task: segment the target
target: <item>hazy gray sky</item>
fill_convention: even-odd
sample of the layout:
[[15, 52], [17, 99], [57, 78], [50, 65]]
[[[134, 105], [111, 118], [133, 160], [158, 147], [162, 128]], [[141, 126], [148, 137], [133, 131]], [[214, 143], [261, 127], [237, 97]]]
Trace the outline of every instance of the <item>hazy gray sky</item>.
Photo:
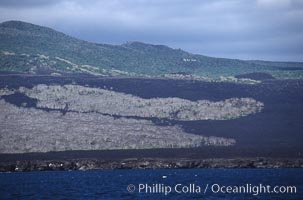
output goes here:
[[248, 59], [303, 61], [303, 0], [81, 0], [0, 0], [0, 21], [15, 20], [20, 20], [50, 27], [81, 39], [101, 43], [119, 44], [129, 41], [139, 41], [156, 44], [164, 44], [174, 48], [181, 48], [187, 51], [210, 56]]

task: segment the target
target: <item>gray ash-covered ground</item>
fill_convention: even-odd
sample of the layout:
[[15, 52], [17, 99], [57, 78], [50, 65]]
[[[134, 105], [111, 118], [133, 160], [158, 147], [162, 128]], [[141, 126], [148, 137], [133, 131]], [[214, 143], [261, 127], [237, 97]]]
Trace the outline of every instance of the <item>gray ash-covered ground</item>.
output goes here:
[[[302, 131], [303, 129], [303, 81], [299, 80], [268, 80], [258, 84], [251, 85], [245, 84], [200, 82], [202, 81], [152, 79], [132, 78], [106, 78], [86, 76], [71, 76], [63, 77], [41, 76], [25, 76], [21, 75], [11, 76], [1, 76], [0, 83], [1, 88], [7, 87], [16, 89], [21, 86], [31, 88], [38, 84], [76, 84], [84, 86], [107, 88], [114, 91], [130, 94], [144, 98], [165, 97], [176, 97], [193, 101], [202, 100], [219, 101], [230, 98], [235, 98], [250, 97], [265, 104], [262, 112], [236, 119], [228, 120], [208, 120], [188, 121], [162, 120], [152, 119], [154, 123], [166, 125], [168, 124], [179, 125], [187, 132], [197, 134], [203, 133], [204, 136], [212, 136], [233, 138], [237, 141], [236, 146], [241, 149], [249, 149], [250, 152], [260, 152], [264, 151], [279, 155], [290, 153], [292, 155], [300, 156], [303, 149], [302, 145], [303, 137]], [[20, 98], [17, 94], [15, 94], [6, 98], [5, 100], [16, 105], [21, 105], [23, 101], [28, 101], [26, 105], [35, 106], [31, 99]], [[203, 151], [203, 147], [192, 150], [187, 150], [194, 154], [198, 154]], [[234, 152], [243, 150], [233, 149]]]

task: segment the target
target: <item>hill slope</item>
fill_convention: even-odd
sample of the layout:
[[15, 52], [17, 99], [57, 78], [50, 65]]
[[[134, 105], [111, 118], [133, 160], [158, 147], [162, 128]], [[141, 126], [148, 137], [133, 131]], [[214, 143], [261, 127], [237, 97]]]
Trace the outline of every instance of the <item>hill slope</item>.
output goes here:
[[240, 74], [259, 72], [267, 72], [279, 78], [301, 78], [303, 73], [303, 63], [287, 62], [247, 61], [233, 59], [215, 58], [199, 55], [192, 54], [179, 49], [173, 49], [163, 45], [155, 45], [138, 42], [132, 42], [120, 45], [97, 44], [88, 42], [71, 37], [52, 29], [20, 21], [8, 21], [0, 24], [0, 71], [19, 72], [31, 73], [68, 72], [89, 73], [107, 75], [160, 75], [173, 73], [190, 74], [202, 76], [217, 77], [222, 76], [232, 76]]

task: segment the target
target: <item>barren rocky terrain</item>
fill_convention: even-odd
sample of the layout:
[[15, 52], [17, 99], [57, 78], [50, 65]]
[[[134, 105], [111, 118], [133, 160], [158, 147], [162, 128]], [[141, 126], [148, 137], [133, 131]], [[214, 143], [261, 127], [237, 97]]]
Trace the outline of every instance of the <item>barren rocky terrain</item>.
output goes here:
[[[183, 160], [189, 159], [238, 158], [231, 165], [220, 160], [211, 161], [211, 165], [204, 165], [200, 167], [230, 166], [239, 167], [243, 166], [252, 167], [259, 167], [259, 163], [251, 165], [250, 161], [262, 157], [284, 158], [281, 162], [277, 160], [269, 163], [264, 162], [260, 166], [297, 167], [301, 164], [288, 164], [294, 162], [294, 158], [301, 158], [300, 133], [301, 128], [300, 117], [302, 115], [301, 96], [302, 81], [265, 81], [255, 84], [215, 83], [187, 80], [108, 78], [84, 76], [68, 76], [64, 77], [46, 76], [25, 76], [17, 74], [2, 76], [0, 82], [0, 149], [1, 155], [0, 162], [5, 162], [4, 166], [11, 166], [5, 160], [9, 159], [13, 167], [24, 170], [28, 170], [26, 163], [21, 166], [13, 162], [17, 160], [38, 160], [43, 159], [50, 163], [61, 162], [54, 169], [70, 169], [68, 164], [64, 164], [67, 159], [77, 159], [88, 158], [83, 163], [74, 169], [87, 168], [85, 164], [94, 159], [101, 161], [106, 154], [107, 159], [116, 158], [119, 165], [129, 158], [150, 158], [155, 160], [152, 165], [146, 167], [156, 167], [160, 157], [167, 161], [159, 163], [159, 167], [163, 167], [173, 159], [179, 158]], [[107, 162], [111, 166], [95, 165], [90, 169], [118, 167]], [[38, 162], [28, 165], [35, 170], [44, 163]], [[136, 167], [139, 162], [135, 161], [122, 167]], [[48, 170], [53, 168], [48, 166], [42, 169]], [[64, 168], [60, 167], [63, 161]], [[174, 166], [175, 160], [170, 163]], [[247, 162], [242, 160], [247, 157]]]
[[177, 126], [156, 126], [151, 121], [123, 118], [116, 119], [110, 116], [106, 116], [96, 113], [87, 113], [69, 112], [64, 115], [58, 111], [51, 111], [49, 112], [32, 108], [20, 108], [0, 100], [0, 107], [1, 112], [0, 117], [0, 124], [1, 128], [0, 133], [0, 153], [14, 153], [37, 152], [76, 150], [124, 149], [160, 148], [195, 147], [206, 145], [228, 146], [234, 144], [236, 140], [217, 137], [206, 137], [187, 133]]
[[15, 90], [4, 88], [0, 91], [0, 96], [22, 94], [31, 99], [37, 101], [36, 108], [31, 108], [25, 103], [18, 107], [2, 100], [0, 101], [1, 119], [0, 144], [1, 142], [0, 153], [46, 152], [51, 151], [82, 150], [123, 149], [170, 148], [200, 147], [205, 145], [224, 146], [234, 145], [236, 140], [229, 138], [198, 135], [187, 133], [177, 125], [158, 126], [147, 118], [171, 119], [184, 121], [201, 120], [223, 120], [237, 118], [261, 111], [263, 104], [251, 98], [233, 98], [215, 102], [206, 100], [192, 101], [179, 98], [157, 98], [145, 99], [130, 94], [126, 94], [105, 89], [86, 87], [78, 85], [48, 85], [40, 84], [30, 88], [21, 87]]
[[216, 120], [231, 119], [255, 113], [261, 111], [263, 104], [251, 98], [232, 98], [216, 102], [205, 100], [193, 101], [177, 98], [159, 98], [145, 99], [128, 94], [103, 89], [86, 87], [75, 85], [63, 85], [65, 86], [55, 85], [49, 86], [40, 84], [30, 89], [21, 87], [16, 91], [27, 95], [27, 96], [38, 100], [37, 105], [38, 108], [58, 109], [66, 109], [67, 111], [88, 112], [98, 112], [111, 115], [143, 117], [154, 117], [188, 121], [189, 120]]

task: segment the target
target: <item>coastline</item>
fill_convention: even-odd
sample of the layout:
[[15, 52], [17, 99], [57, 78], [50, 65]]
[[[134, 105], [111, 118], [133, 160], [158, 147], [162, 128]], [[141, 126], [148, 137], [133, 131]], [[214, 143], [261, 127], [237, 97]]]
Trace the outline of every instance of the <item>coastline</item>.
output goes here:
[[40, 171], [61, 171], [80, 170], [84, 171], [89, 170], [103, 170], [126, 169], [181, 169], [204, 168], [303, 168], [303, 158], [294, 159], [296, 158], [276, 158], [256, 157], [254, 158], [210, 158], [204, 159], [170, 158], [139, 158], [117, 159], [110, 160], [104, 159], [82, 159], [50, 160], [41, 160], [1, 162], [0, 165], [0, 172], [17, 172]]
[[62, 151], [42, 153], [42, 152], [18, 154], [0, 154], [0, 172], [46, 171], [60, 170], [62, 171], [75, 170], [105, 170], [128, 169], [180, 169], [203, 168], [303, 168], [303, 158], [301, 155], [302, 150], [301, 147], [294, 147], [290, 148], [286, 151], [278, 148], [266, 148], [256, 149], [250, 146], [243, 147], [239, 146], [229, 147], [214, 147], [211, 146], [202, 148], [158, 149], [130, 149], [126, 150], [72, 151]]

